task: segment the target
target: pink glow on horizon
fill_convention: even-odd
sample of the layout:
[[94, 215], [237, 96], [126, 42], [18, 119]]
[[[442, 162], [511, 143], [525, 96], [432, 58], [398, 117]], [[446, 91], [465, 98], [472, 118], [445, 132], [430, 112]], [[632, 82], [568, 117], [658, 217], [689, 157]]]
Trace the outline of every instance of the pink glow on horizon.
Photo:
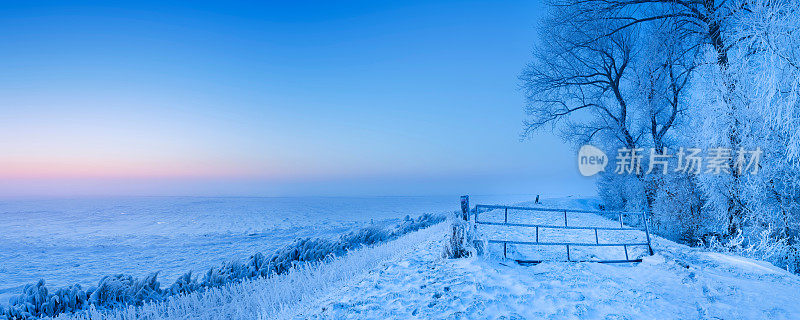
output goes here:
[[[0, 179], [15, 180], [70, 179], [113, 179], [124, 178], [145, 179], [182, 178], [260, 179], [289, 181], [294, 180], [311, 180], [347, 177], [354, 178], [381, 175], [379, 171], [367, 166], [358, 166], [354, 164], [339, 166], [329, 166], [298, 161], [292, 162], [248, 160], [244, 161], [193, 159], [147, 159], [141, 158], [132, 160], [106, 157], [92, 157], [80, 158], [72, 156], [46, 158], [41, 156], [0, 158]], [[412, 170], [396, 168], [393, 174], [415, 176]]]
[[158, 162], [132, 161], [92, 159], [75, 159], [50, 161], [39, 159], [30, 159], [26, 160], [16, 159], [1, 159], [0, 164], [0, 178], [12, 179], [87, 178], [176, 178], [199, 177], [226, 177], [231, 178], [256, 176], [266, 178], [281, 178], [287, 174], [276, 170], [269, 170], [262, 168], [258, 168], [209, 163], [173, 162], [164, 161]]

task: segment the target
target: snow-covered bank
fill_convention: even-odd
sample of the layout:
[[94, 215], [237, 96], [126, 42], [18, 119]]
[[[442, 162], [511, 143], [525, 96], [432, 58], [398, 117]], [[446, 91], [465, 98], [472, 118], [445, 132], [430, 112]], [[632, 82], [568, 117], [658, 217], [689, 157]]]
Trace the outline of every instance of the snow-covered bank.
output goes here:
[[128, 275], [121, 274], [103, 277], [96, 287], [91, 287], [85, 290], [78, 284], [52, 291], [48, 290], [43, 280], [25, 287], [24, 292], [12, 298], [8, 308], [0, 307], [0, 319], [26, 319], [56, 315], [86, 310], [124, 308], [162, 301], [174, 296], [182, 296], [226, 286], [248, 280], [279, 276], [310, 263], [316, 263], [340, 257], [355, 249], [396, 239], [401, 236], [439, 223], [444, 220], [444, 216], [425, 214], [414, 220], [407, 216], [401, 223], [391, 228], [376, 226], [369, 226], [342, 236], [335, 240], [323, 239], [300, 239], [269, 256], [258, 253], [251, 256], [246, 262], [230, 261], [219, 267], [210, 269], [202, 278], [192, 277], [191, 272], [187, 273], [170, 286], [162, 289], [155, 273], [141, 279]]
[[401, 259], [324, 297], [321, 303], [305, 308], [296, 318], [335, 319], [345, 318], [362, 319], [492, 319], [504, 317], [511, 319], [797, 319], [800, 315], [800, 284], [796, 277], [782, 270], [746, 259], [738, 259], [727, 256], [716, 260], [712, 254], [692, 253], [679, 257], [669, 253], [656, 255], [637, 265], [615, 265], [592, 263], [545, 263], [528, 267], [476, 258], [457, 260], [442, 260], [436, 250], [427, 250]]
[[[448, 224], [438, 224], [426, 229], [408, 233], [391, 241], [350, 251], [347, 255], [307, 264], [275, 277], [250, 279], [142, 305], [105, 310], [90, 309], [78, 314], [62, 314], [60, 319], [497, 319], [800, 319], [800, 277], [764, 262], [690, 248], [658, 237], [653, 237], [655, 256], [645, 256], [643, 263], [615, 264], [549, 262], [531, 266], [521, 266], [489, 250], [490, 255], [460, 259], [444, 259], [442, 254], [450, 228]], [[544, 202], [549, 206], [588, 208], [596, 205], [595, 201], [564, 199]], [[588, 222], [576, 217], [576, 223], [597, 223], [605, 218], [595, 216]]]
[[423, 249], [382, 264], [362, 278], [358, 278], [306, 305], [288, 318], [342, 319], [667, 319], [800, 319], [800, 278], [768, 263], [691, 248], [654, 236], [655, 255], [644, 257], [643, 263], [621, 264], [550, 262], [532, 266], [521, 266], [498, 257], [473, 257], [455, 260], [443, 259], [441, 254], [447, 235], [443, 233], [427, 239]]
[[371, 271], [387, 263], [426, 249], [430, 239], [436, 239], [447, 229], [444, 223], [432, 227], [404, 235], [393, 241], [381, 245], [353, 250], [346, 255], [322, 262], [306, 264], [279, 276], [249, 280], [183, 296], [173, 296], [162, 302], [150, 303], [140, 307], [130, 307], [105, 311], [91, 310], [77, 314], [59, 316], [55, 319], [246, 319], [261, 319], [285, 317], [293, 313], [301, 303], [306, 304], [313, 302], [318, 295], [339, 289], [344, 284], [361, 279]]
[[[299, 238], [333, 238], [368, 225], [390, 226], [401, 221], [404, 216], [426, 213], [445, 214], [457, 208], [457, 195], [447, 196], [388, 197], [280, 197], [276, 198], [226, 197], [103, 197], [0, 199], [0, 305], [8, 305], [10, 297], [21, 292], [25, 285], [45, 279], [49, 288], [79, 284], [86, 289], [108, 274], [125, 274], [140, 278], [158, 271], [158, 280], [167, 284], [172, 283], [188, 271], [201, 274], [228, 261], [246, 258], [256, 252], [271, 253]], [[532, 199], [531, 195], [482, 196], [473, 194], [474, 200], [495, 203], [512, 203]]]

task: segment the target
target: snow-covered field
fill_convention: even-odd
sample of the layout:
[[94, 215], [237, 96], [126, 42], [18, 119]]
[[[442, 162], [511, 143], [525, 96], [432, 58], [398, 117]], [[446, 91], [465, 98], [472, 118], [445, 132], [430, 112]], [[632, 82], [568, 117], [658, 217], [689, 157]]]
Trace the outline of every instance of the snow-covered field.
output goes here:
[[[333, 197], [278, 198], [136, 197], [112, 198], [46, 199], [0, 199], [0, 305], [7, 303], [10, 296], [20, 293], [24, 285], [44, 279], [50, 289], [77, 283], [87, 287], [96, 284], [103, 276], [122, 273], [140, 277], [159, 270], [159, 281], [169, 284], [186, 271], [194, 270], [196, 274], [227, 261], [244, 259], [257, 252], [268, 254], [300, 237], [333, 237], [373, 222], [379, 224], [395, 223], [407, 215], [417, 216], [423, 213], [449, 212], [458, 209], [458, 196], [434, 197], [373, 197], [355, 198]], [[479, 199], [509, 203], [532, 197], [528, 196], [475, 196]]]
[[[800, 319], [800, 277], [763, 262], [694, 249], [654, 236], [655, 256], [644, 256], [642, 263], [611, 264], [563, 262], [547, 262], [531, 266], [522, 266], [503, 258], [499, 247], [489, 248], [487, 255], [462, 259], [444, 259], [442, 254], [450, 225], [443, 223], [377, 246], [364, 247], [324, 262], [307, 264], [291, 272], [266, 279], [253, 279], [183, 296], [173, 296], [164, 301], [137, 307], [99, 311], [91, 310], [75, 315], [61, 315], [65, 319], [260, 319], [620, 319]], [[544, 201], [544, 206], [596, 209], [595, 200], [560, 199]], [[617, 223], [595, 215], [574, 216], [575, 224], [612, 224]], [[525, 255], [531, 252], [513, 250], [512, 255]], [[607, 235], [605, 241], [619, 240], [618, 236]], [[512, 237], [524, 237], [523, 233], [511, 232]], [[482, 237], [491, 235], [488, 230], [482, 230]]]

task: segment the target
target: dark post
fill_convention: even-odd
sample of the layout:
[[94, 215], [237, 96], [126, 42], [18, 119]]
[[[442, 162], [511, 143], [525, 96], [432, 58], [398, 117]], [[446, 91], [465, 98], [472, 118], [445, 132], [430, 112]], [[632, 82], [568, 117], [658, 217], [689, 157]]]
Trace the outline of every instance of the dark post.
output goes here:
[[625, 256], [626, 260], [630, 260], [629, 257], [627, 247], [627, 245], [623, 245], [624, 251], [625, 252]]
[[649, 254], [653, 256], [654, 252], [652, 248], [651, 243], [649, 232], [649, 227], [648, 218], [642, 212], [642, 218], [644, 221], [646, 234], [648, 247]]
[[596, 239], [596, 244], [599, 244], [598, 230], [595, 226], [594, 230]]
[[566, 246], [567, 256], [567, 260], [570, 261], [571, 261], [570, 252], [570, 247], [568, 243]]
[[469, 195], [465, 195], [460, 197], [462, 215], [462, 219], [466, 221], [470, 220], [469, 219]]

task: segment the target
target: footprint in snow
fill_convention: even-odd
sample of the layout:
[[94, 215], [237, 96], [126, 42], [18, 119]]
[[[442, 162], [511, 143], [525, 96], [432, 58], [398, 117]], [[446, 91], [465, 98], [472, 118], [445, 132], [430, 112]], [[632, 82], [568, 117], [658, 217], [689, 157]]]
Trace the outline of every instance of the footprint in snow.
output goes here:
[[558, 294], [559, 297], [566, 300], [571, 301], [584, 301], [586, 298], [584, 294], [580, 292], [574, 291], [563, 291]]

